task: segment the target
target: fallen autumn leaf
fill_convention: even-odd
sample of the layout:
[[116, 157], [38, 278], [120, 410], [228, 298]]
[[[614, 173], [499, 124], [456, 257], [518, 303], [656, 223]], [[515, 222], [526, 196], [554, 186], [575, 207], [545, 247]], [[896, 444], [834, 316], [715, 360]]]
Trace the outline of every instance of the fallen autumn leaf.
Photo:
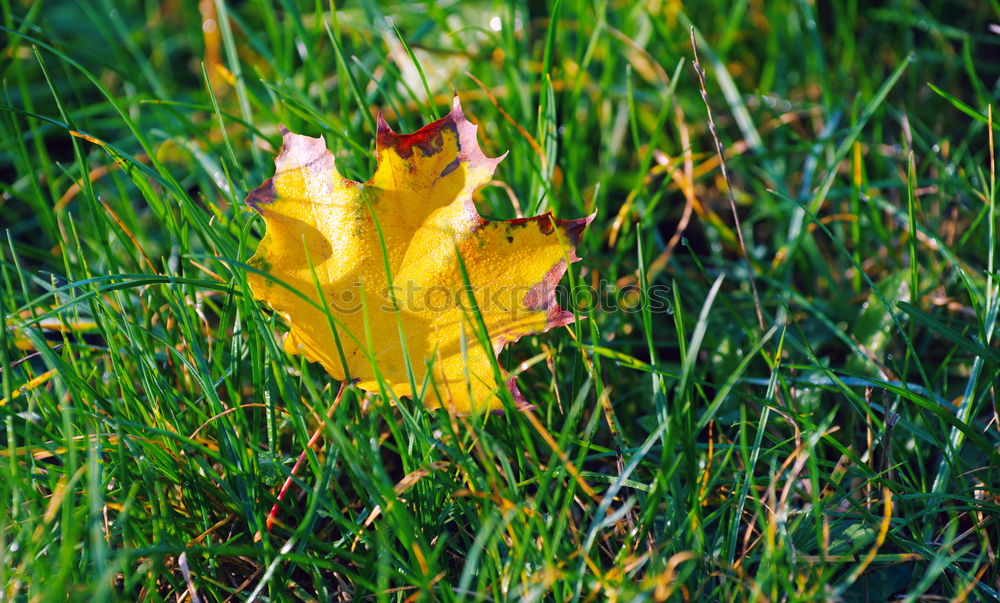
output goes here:
[[[502, 407], [490, 353], [497, 355], [507, 343], [572, 322], [575, 316], [557, 305], [554, 292], [569, 263], [578, 260], [575, 249], [581, 233], [593, 217], [562, 221], [549, 214], [498, 222], [481, 218], [473, 201], [473, 191], [490, 180], [501, 158], [487, 158], [478, 146], [475, 125], [466, 120], [456, 96], [451, 113], [412, 134], [396, 134], [379, 115], [376, 144], [378, 167], [369, 182], [361, 183], [341, 177], [322, 137], [313, 138], [284, 131], [283, 147], [277, 157], [275, 176], [250, 193], [246, 202], [265, 219], [266, 232], [249, 264], [269, 277], [253, 272], [247, 277], [254, 296], [278, 312], [291, 328], [285, 340], [285, 349], [320, 363], [335, 379], [357, 379], [359, 388], [378, 392], [379, 378], [399, 396], [413, 396], [414, 384], [426, 407], [446, 406], [464, 414]], [[471, 290], [493, 349], [487, 352], [477, 336], [478, 323], [468, 297]], [[516, 400], [522, 398], [512, 378], [503, 377]], [[291, 289], [314, 299], [312, 305]]]

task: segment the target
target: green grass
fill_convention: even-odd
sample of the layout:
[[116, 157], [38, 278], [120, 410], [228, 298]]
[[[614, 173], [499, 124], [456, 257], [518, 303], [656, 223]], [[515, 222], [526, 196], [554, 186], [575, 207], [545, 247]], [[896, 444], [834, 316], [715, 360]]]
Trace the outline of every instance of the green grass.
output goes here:
[[[345, 3], [245, 2], [0, 2], [0, 312], [0, 472], [0, 590], [11, 600], [405, 600], [605, 600], [780, 601], [997, 600], [1000, 589], [1000, 431], [995, 386], [1000, 372], [995, 178], [987, 109], [998, 97], [998, 2], [802, 2], [609, 2], [605, 1]], [[341, 384], [280, 346], [281, 321], [249, 296], [244, 265], [262, 235], [262, 221], [242, 203], [247, 193], [272, 174], [280, 122], [295, 132], [325, 136], [343, 174], [364, 181], [373, 170], [374, 112], [380, 108], [398, 131], [411, 131], [443, 114], [457, 91], [488, 155], [510, 151], [493, 185], [477, 194], [482, 213], [501, 219], [543, 210], [570, 219], [597, 212], [565, 284], [609, 284], [605, 298], [638, 287], [670, 305], [583, 311], [574, 326], [523, 340], [501, 355], [503, 367], [525, 366], [520, 387], [536, 410], [459, 419], [404, 399], [397, 407], [352, 388], [330, 409]], [[743, 258], [692, 60], [692, 24], [746, 242]], [[255, 540], [293, 463], [317, 426], [322, 434], [279, 509], [279, 526]], [[764, 329], [758, 324], [750, 274], [759, 290]]]

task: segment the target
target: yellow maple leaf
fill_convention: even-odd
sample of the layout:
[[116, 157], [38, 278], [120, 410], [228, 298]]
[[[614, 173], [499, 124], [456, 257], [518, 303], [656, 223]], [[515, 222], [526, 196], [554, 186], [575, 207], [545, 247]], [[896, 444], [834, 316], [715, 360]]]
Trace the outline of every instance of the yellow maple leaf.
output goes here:
[[[376, 145], [378, 167], [370, 181], [361, 183], [341, 177], [323, 138], [311, 138], [286, 131], [274, 176], [248, 195], [247, 202], [265, 219], [266, 232], [249, 264], [265, 275], [252, 273], [247, 277], [254, 297], [267, 303], [284, 318], [290, 328], [284, 348], [321, 364], [336, 379], [354, 378], [361, 389], [379, 392], [379, 378], [398, 396], [414, 396], [411, 380], [426, 407], [445, 406], [463, 414], [502, 407], [497, 388], [505, 385], [520, 399], [514, 380], [498, 385], [489, 353], [497, 355], [507, 343], [572, 322], [574, 316], [557, 305], [554, 292], [569, 263], [577, 260], [574, 247], [591, 217], [562, 221], [547, 213], [536, 217], [494, 222], [480, 217], [473, 202], [473, 191], [489, 181], [502, 158], [487, 158], [478, 146], [475, 125], [466, 120], [456, 97], [451, 113], [410, 135], [395, 134], [379, 115]], [[468, 293], [473, 294], [493, 350], [480, 344], [478, 323]]]

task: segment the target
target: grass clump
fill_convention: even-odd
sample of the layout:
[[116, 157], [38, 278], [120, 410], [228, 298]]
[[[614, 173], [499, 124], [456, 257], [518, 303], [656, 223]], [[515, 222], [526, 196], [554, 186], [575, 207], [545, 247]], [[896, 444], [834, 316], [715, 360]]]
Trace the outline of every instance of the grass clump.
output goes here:
[[[389, 600], [630, 599], [683, 600], [997, 600], [999, 476], [996, 197], [992, 105], [998, 96], [994, 5], [927, 3], [697, 3], [522, 2], [426, 3], [167, 3], [90, 1], [78, 3], [1, 3], [4, 47], [0, 60], [0, 302], [1, 494], [10, 511], [0, 524], [0, 587], [9, 599]], [[376, 108], [400, 131], [411, 131], [446, 112], [457, 90], [488, 155], [511, 152], [478, 200], [482, 213], [499, 219], [551, 210], [564, 219], [597, 213], [566, 282], [593, 295], [570, 329], [524, 340], [504, 353], [503, 365], [522, 367], [521, 387], [535, 411], [459, 419], [406, 402], [394, 407], [351, 388], [334, 404], [340, 384], [279, 346], [281, 323], [249, 296], [244, 265], [263, 233], [243, 197], [272, 173], [279, 124], [310, 135], [325, 135], [344, 175], [363, 182], [371, 172]], [[263, 523], [293, 463], [318, 427], [321, 443], [308, 453], [270, 534]], [[730, 179], [724, 180], [692, 61], [692, 26]], [[742, 223], [745, 253], [732, 218], [730, 196]]]

